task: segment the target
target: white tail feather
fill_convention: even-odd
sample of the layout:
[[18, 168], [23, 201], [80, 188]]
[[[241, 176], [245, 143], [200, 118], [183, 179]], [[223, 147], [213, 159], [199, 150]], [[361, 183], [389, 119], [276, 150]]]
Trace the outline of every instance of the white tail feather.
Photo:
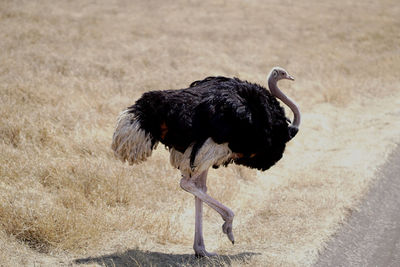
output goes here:
[[140, 123], [137, 117], [132, 113], [125, 110], [119, 115], [114, 134], [113, 135], [112, 146], [115, 156], [124, 162], [127, 161], [131, 165], [135, 163], [139, 163], [145, 161], [152, 153], [152, 148], [156, 147], [157, 143], [152, 147], [152, 143], [150, 134], [145, 132], [141, 127]]

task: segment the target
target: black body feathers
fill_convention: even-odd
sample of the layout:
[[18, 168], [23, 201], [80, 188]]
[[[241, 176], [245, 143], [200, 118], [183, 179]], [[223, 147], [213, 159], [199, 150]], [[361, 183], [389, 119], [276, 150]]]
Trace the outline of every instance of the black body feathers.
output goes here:
[[209, 77], [202, 80], [193, 82], [188, 88], [177, 90], [153, 91], [145, 93], [134, 105], [127, 109], [136, 115], [143, 129], [151, 135], [153, 145], [157, 141], [182, 152], [194, 142], [194, 147], [192, 151], [191, 160], [192, 165], [198, 149], [200, 149], [205, 140], [210, 137], [218, 144], [227, 143], [231, 150], [241, 156], [235, 159], [235, 163], [262, 170], [266, 170], [277, 162], [281, 158], [284, 151], [286, 142], [290, 140], [295, 134], [294, 130], [290, 128], [284, 110], [274, 96], [264, 87], [234, 78], [218, 77]]

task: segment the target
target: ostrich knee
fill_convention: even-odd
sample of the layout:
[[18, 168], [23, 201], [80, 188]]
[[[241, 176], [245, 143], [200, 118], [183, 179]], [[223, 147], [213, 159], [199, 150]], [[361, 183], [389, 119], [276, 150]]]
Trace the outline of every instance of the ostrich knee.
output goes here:
[[196, 188], [196, 186], [193, 182], [188, 179], [184, 177], [180, 180], [180, 187], [185, 191], [193, 194], [193, 192]]

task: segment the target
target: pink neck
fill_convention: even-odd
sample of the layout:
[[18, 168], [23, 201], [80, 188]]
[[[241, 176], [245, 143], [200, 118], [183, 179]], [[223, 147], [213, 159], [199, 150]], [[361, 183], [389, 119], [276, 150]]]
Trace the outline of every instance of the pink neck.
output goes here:
[[300, 124], [301, 120], [301, 115], [298, 107], [295, 102], [288, 97], [279, 89], [277, 85], [277, 82], [271, 75], [268, 80], [268, 84], [270, 91], [272, 95], [279, 99], [291, 109], [294, 114], [294, 118], [292, 123], [291, 126], [298, 128]]

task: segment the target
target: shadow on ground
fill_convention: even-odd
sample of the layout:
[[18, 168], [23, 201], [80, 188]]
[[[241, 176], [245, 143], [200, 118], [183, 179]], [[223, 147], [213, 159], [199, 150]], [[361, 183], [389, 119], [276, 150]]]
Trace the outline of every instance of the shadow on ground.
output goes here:
[[152, 267], [165, 266], [177, 267], [186, 266], [208, 266], [213, 267], [226, 266], [230, 266], [232, 262], [243, 263], [247, 262], [254, 256], [260, 254], [258, 253], [246, 252], [234, 255], [221, 255], [208, 258], [197, 258], [192, 254], [167, 254], [158, 252], [144, 251], [133, 249], [122, 253], [118, 253], [96, 257], [83, 258], [74, 260], [74, 264], [91, 264], [96, 263], [103, 266], [114, 266], [118, 267], [127, 266], [154, 266]]

